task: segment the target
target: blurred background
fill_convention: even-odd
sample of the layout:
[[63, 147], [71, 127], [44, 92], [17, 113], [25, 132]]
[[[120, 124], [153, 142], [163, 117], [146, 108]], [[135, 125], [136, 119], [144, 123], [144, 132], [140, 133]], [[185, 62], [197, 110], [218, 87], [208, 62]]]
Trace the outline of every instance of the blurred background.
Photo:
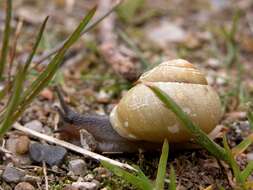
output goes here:
[[[56, 99], [51, 85], [60, 84], [68, 96], [68, 103], [80, 113], [95, 112], [101, 114], [108, 114], [119, 100], [138, 78], [140, 74], [165, 60], [183, 58], [196, 65], [206, 74], [208, 82], [218, 91], [223, 105], [224, 116], [220, 126], [228, 128], [228, 137], [231, 147], [239, 143], [249, 132], [250, 128], [247, 119], [247, 113], [252, 111], [253, 83], [253, 0], [193, 0], [189, 1], [179, 0], [125, 0], [117, 9], [94, 28], [84, 35], [67, 53], [56, 76], [47, 88], [42, 91], [40, 95], [25, 112], [20, 121], [23, 125], [32, 120], [38, 120], [50, 131], [56, 124], [56, 113], [52, 106]], [[11, 25], [13, 35], [19, 30], [17, 39], [16, 58], [12, 64], [24, 63], [30, 52], [40, 25], [48, 14], [50, 16], [43, 37], [29, 73], [29, 79], [32, 81], [51, 59], [44, 59], [44, 55], [68, 37], [86, 13], [97, 4], [98, 8], [94, 20], [106, 12], [114, 5], [115, 1], [111, 0], [53, 0], [47, 1], [25, 0], [13, 0], [13, 18]], [[170, 162], [174, 164], [182, 189], [196, 189], [218, 182], [229, 188], [229, 183], [217, 166], [209, 162], [213, 157], [207, 156], [205, 152], [178, 154]], [[136, 155], [130, 158], [123, 156], [122, 161], [130, 160], [141, 165], [142, 169], [152, 178], [154, 178], [153, 168], [157, 166], [159, 155], [145, 157], [145, 162]], [[0, 0], [0, 38], [2, 41], [5, 15], [5, 2]], [[252, 146], [245, 154], [240, 164], [244, 165], [248, 153], [253, 161]], [[120, 187], [119, 181], [107, 183], [112, 183], [116, 189]], [[10, 46], [12, 47], [15, 42], [13, 37]], [[15, 73], [15, 66], [11, 72]]]

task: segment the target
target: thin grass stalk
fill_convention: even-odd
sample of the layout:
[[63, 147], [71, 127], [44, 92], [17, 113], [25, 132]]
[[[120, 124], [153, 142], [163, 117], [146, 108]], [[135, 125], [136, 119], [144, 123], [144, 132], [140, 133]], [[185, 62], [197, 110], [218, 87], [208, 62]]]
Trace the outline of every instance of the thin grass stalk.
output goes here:
[[175, 171], [172, 165], [170, 167], [170, 179], [169, 190], [176, 190], [176, 178]]
[[159, 162], [157, 174], [156, 179], [155, 189], [157, 190], [164, 189], [164, 181], [166, 173], [166, 169], [168, 157], [169, 149], [168, 140], [166, 139], [165, 138], [162, 150], [162, 152]]
[[22, 97], [21, 102], [17, 110], [13, 115], [13, 120], [16, 120], [24, 110], [39, 93], [44, 87], [48, 85], [51, 80], [54, 76], [57, 70], [59, 65], [63, 59], [66, 52], [75, 41], [80, 37], [80, 33], [81, 33], [83, 29], [88, 23], [94, 15], [96, 11], [96, 7], [94, 7], [94, 8], [90, 10], [88, 14], [86, 15], [77, 28], [65, 43], [61, 50], [57, 53], [48, 66], [37, 78], [25, 91], [23, 96]]
[[235, 159], [234, 160], [234, 156], [228, 145], [226, 136], [224, 134], [223, 139], [223, 144], [225, 149], [228, 156], [228, 158], [227, 163], [229, 164], [233, 171], [233, 173], [236, 179], [237, 183], [241, 185], [242, 187], [243, 185], [243, 181], [240, 174], [240, 169]]
[[233, 155], [235, 155], [235, 156], [240, 154], [244, 152], [253, 142], [253, 133], [251, 134], [245, 139], [233, 148], [232, 151]]
[[0, 126], [0, 138], [4, 135], [6, 131], [10, 128], [12, 123], [13, 123], [12, 117], [11, 117], [19, 101], [20, 95], [22, 92], [23, 84], [25, 77], [22, 71], [22, 68], [20, 68], [15, 78], [14, 83], [14, 88], [12, 94], [12, 95], [7, 106], [6, 111], [4, 115], [4, 119], [2, 122]]
[[1, 53], [0, 64], [0, 77], [1, 81], [3, 79], [3, 75], [7, 59], [8, 52], [9, 46], [9, 41], [11, 30], [10, 21], [11, 23], [12, 7], [12, 0], [6, 0], [7, 5], [6, 12], [5, 29], [4, 27], [3, 41]]
[[243, 182], [246, 182], [247, 178], [252, 174], [253, 170], [253, 161], [250, 161], [246, 167], [241, 173], [240, 175]]
[[[25, 63], [25, 65], [22, 69], [20, 66], [20, 70], [21, 68], [24, 76], [28, 75], [27, 74], [27, 71], [31, 63], [37, 49], [40, 42], [46, 25], [48, 18], [49, 17], [46, 17], [41, 27], [40, 28], [38, 35], [37, 35], [35, 43], [32, 49], [32, 51], [27, 59]], [[0, 92], [0, 96], [3, 97], [6, 95], [7, 92], [4, 88], [4, 91]], [[7, 91], [12, 85], [12, 81], [8, 83], [7, 83], [6, 87]], [[1, 120], [3, 119], [3, 115], [5, 114], [5, 111], [2, 112], [0, 116]], [[12, 119], [14, 120], [12, 121], [14, 121], [18, 118], [16, 117]], [[22, 95], [20, 99], [19, 101], [23, 100], [22, 99]]]

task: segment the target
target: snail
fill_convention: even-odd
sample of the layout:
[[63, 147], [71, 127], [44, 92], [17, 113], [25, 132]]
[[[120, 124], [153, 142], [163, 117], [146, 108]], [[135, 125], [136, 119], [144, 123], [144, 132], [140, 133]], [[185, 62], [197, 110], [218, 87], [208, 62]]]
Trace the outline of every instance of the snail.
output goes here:
[[218, 95], [214, 89], [208, 85], [207, 81], [203, 73], [186, 60], [177, 59], [162, 63], [141, 75], [135, 86], [130, 89], [113, 109], [109, 116], [105, 115], [82, 115], [75, 112], [66, 105], [63, 99], [61, 92], [57, 89], [62, 109], [59, 110], [61, 116], [68, 127], [62, 127], [60, 130], [60, 136], [70, 136], [77, 139], [80, 137], [79, 130], [84, 129], [88, 132], [95, 141], [95, 151], [102, 152], [136, 152], [140, 148], [146, 150], [152, 150], [159, 147], [166, 137], [170, 143], [178, 144], [190, 141], [191, 136], [180, 122], [173, 112], [166, 108], [159, 99], [145, 83], [151, 83], [167, 93], [188, 115], [196, 125], [200, 127], [205, 133], [209, 134], [215, 127], [223, 115], [220, 102]]

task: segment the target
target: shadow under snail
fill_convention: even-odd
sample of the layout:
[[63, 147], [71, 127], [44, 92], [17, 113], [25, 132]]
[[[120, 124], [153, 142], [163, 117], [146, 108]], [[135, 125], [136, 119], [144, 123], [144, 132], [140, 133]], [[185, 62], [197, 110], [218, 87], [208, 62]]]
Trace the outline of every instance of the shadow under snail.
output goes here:
[[143, 83], [147, 82], [151, 83], [167, 93], [188, 115], [196, 125], [200, 127], [205, 133], [209, 134], [215, 127], [218, 123], [222, 115], [222, 111], [219, 98], [213, 87], [209, 86], [205, 77], [202, 72], [196, 68], [190, 63], [185, 60], [177, 59], [161, 63], [149, 71], [141, 75], [135, 86], [129, 90], [126, 94], [113, 109], [109, 116], [105, 115], [82, 115], [75, 112], [66, 105], [60, 92], [57, 90], [62, 109], [58, 109], [64, 122], [67, 126], [59, 128], [60, 138], [68, 138], [68, 140], [80, 140], [80, 129], [85, 129], [91, 136], [95, 142], [93, 149], [98, 152], [136, 152], [140, 149], [149, 150], [153, 150], [161, 147], [163, 141], [166, 137], [171, 144], [179, 144], [189, 142], [191, 136], [180, 122], [173, 112], [166, 108], [156, 95]]

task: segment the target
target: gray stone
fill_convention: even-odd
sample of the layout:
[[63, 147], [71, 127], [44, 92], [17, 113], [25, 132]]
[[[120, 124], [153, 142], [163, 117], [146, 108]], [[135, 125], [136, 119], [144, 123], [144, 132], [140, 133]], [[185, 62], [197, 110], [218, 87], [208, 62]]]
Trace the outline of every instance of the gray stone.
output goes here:
[[72, 171], [74, 175], [84, 175], [86, 172], [86, 162], [85, 164], [84, 160], [80, 159], [74, 159], [76, 160], [72, 160], [70, 161], [68, 166], [70, 171]]
[[94, 190], [98, 189], [98, 184], [94, 182], [75, 182], [71, 184], [73, 185], [72, 186], [79, 189], [80, 190]]
[[247, 156], [247, 160], [249, 161], [253, 161], [253, 151], [252, 153], [248, 153]]
[[2, 177], [4, 180], [5, 181], [10, 183], [11, 182], [17, 183], [21, 181], [24, 177], [25, 176], [25, 172], [10, 165], [7, 165], [7, 166], [4, 171]]
[[31, 121], [25, 124], [24, 126], [28, 128], [36, 131], [41, 133], [44, 132], [43, 126], [41, 122], [37, 120], [32, 120], [34, 121]]
[[29, 149], [29, 153], [32, 160], [36, 162], [40, 162], [44, 161], [49, 165], [51, 166], [58, 165], [62, 162], [64, 158], [67, 153], [67, 150], [64, 148], [60, 146], [47, 145], [38, 143], [34, 143], [30, 145]]

